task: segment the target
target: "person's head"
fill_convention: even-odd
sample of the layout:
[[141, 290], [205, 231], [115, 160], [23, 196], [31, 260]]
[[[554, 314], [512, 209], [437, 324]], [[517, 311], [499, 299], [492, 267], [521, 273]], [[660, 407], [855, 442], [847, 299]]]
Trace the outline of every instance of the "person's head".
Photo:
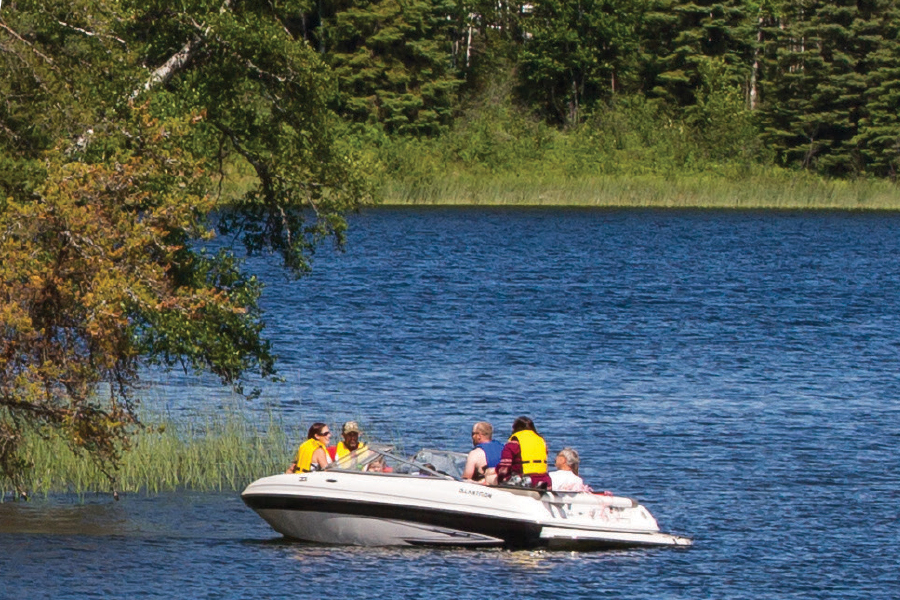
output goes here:
[[317, 422], [310, 427], [308, 433], [308, 439], [316, 439], [326, 445], [331, 435], [329, 428], [326, 423]]
[[478, 422], [473, 425], [472, 432], [472, 436], [473, 446], [477, 446], [479, 444], [488, 442], [492, 440], [493, 428], [491, 424], [487, 422]]
[[351, 452], [357, 449], [359, 445], [360, 429], [358, 423], [354, 421], [347, 421], [342, 428], [342, 433], [344, 444]]
[[525, 430], [530, 430], [536, 432], [535, 426], [533, 422], [529, 417], [525, 416], [519, 416], [514, 422], [512, 428], [512, 432], [514, 433]]
[[559, 451], [556, 458], [555, 465], [558, 470], [570, 470], [577, 476], [579, 471], [580, 459], [578, 453], [572, 448], [567, 447]]

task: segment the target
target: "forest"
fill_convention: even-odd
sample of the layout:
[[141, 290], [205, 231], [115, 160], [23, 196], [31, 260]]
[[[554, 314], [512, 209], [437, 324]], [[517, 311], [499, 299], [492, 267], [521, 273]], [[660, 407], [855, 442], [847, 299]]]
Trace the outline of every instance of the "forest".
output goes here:
[[[505, 135], [532, 146], [520, 153], [539, 152], [558, 131], [568, 134], [567, 152], [603, 158], [600, 170], [639, 173], [640, 166], [615, 164], [668, 162], [671, 169], [703, 170], [720, 164], [771, 165], [837, 177], [896, 178], [900, 157], [900, 7], [895, 0], [836, 1], [720, 0], [532, 0], [528, 2], [413, 0], [341, 0], [319, 3], [300, 13], [292, 26], [321, 54], [338, 79], [333, 108], [364, 137], [441, 137], [455, 159], [483, 165], [498, 161], [504, 136], [490, 131], [505, 123]], [[610, 161], [616, 150], [631, 153]]]

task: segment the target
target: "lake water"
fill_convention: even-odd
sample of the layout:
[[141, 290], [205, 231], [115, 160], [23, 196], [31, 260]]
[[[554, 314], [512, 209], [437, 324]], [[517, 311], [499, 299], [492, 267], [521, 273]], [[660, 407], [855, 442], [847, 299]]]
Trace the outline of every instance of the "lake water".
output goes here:
[[[0, 504], [0, 598], [336, 598], [574, 597], [579, 598], [898, 598], [900, 474], [900, 218], [898, 214], [452, 208], [370, 210], [352, 218], [348, 253], [319, 252], [312, 277], [289, 282], [261, 262], [252, 263], [271, 281], [264, 300], [284, 382], [265, 384], [252, 410], [275, 411], [300, 431], [320, 418], [337, 427], [348, 418], [359, 419], [371, 440], [467, 450], [472, 421], [490, 420], [503, 438], [516, 415], [530, 414], [553, 451], [571, 445], [582, 455], [582, 475], [593, 487], [640, 499], [664, 529], [695, 538], [693, 549], [586, 553], [329, 548], [285, 542], [242, 503], [236, 493], [131, 495], [116, 503], [106, 496]], [[170, 375], [149, 391], [153, 401], [177, 417], [229, 400], [207, 383]]]

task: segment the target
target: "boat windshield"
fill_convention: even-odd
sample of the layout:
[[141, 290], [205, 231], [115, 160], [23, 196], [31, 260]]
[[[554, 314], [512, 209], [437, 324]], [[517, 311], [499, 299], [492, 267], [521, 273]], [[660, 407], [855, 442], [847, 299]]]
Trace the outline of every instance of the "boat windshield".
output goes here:
[[393, 446], [383, 446], [371, 445], [365, 448], [355, 451], [330, 464], [325, 470], [350, 471], [415, 476], [429, 476], [460, 480], [466, 461], [466, 454], [441, 450], [424, 449], [408, 459], [395, 454]]

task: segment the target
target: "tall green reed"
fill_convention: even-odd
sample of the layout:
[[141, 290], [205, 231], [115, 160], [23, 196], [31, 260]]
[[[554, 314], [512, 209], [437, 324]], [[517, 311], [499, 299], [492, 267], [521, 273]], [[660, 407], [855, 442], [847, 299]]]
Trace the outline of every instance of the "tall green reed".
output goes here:
[[[113, 491], [153, 493], [186, 489], [205, 491], [220, 490], [239, 490], [256, 478], [283, 471], [289, 462], [296, 439], [292, 433], [290, 438], [279, 420], [271, 415], [253, 417], [237, 409], [227, 409], [223, 411], [200, 414], [190, 419], [171, 420], [157, 416], [145, 417], [146, 428], [135, 435], [131, 449], [124, 454], [113, 484], [89, 458], [75, 454], [59, 436], [43, 437], [34, 432], [27, 435], [24, 444], [26, 460], [34, 466], [24, 484], [31, 494], [107, 492]], [[12, 483], [0, 478], [0, 498], [15, 492]]]
[[811, 176], [770, 171], [734, 179], [710, 174], [674, 176], [652, 175], [613, 175], [572, 178], [558, 175], [512, 174], [476, 175], [468, 174], [440, 176], [429, 182], [390, 181], [383, 188], [384, 204], [551, 206], [700, 208], [746, 209], [809, 209], [900, 210], [900, 190], [891, 182], [874, 180], [827, 180]]

